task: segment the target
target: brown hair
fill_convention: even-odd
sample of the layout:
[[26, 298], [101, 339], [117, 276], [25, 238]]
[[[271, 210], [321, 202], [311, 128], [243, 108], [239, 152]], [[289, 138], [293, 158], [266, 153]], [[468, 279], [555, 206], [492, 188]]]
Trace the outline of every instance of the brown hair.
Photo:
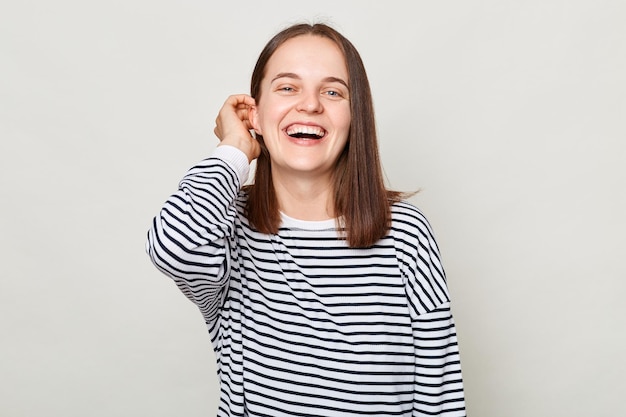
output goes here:
[[[265, 75], [265, 68], [272, 55], [284, 42], [295, 37], [306, 35], [313, 35], [328, 38], [336, 44], [344, 55], [348, 71], [351, 118], [351, 124], [347, 143], [336, 164], [333, 177], [334, 199], [334, 207], [339, 226], [345, 227], [346, 238], [350, 247], [370, 247], [387, 234], [390, 223], [390, 205], [402, 198], [403, 194], [386, 189], [379, 157], [373, 103], [368, 78], [360, 55], [351, 42], [334, 29], [324, 24], [298, 24], [287, 28], [275, 35], [267, 44], [259, 56], [251, 78], [251, 96], [259, 101], [261, 93], [261, 83]], [[254, 184], [246, 187], [248, 198], [246, 210], [248, 222], [262, 233], [277, 234], [280, 223], [280, 213], [272, 181], [270, 157], [262, 136], [257, 134], [256, 138], [261, 143], [261, 153], [257, 160]]]

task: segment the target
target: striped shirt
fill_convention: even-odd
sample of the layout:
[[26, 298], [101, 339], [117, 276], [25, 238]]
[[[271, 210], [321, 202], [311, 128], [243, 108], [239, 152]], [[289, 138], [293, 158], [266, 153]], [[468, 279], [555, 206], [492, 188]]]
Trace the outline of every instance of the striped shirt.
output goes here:
[[261, 234], [250, 227], [244, 214], [246, 195], [240, 189], [248, 174], [248, 161], [243, 153], [229, 146], [219, 146], [211, 156], [190, 170], [180, 183], [179, 190], [167, 200], [148, 233], [147, 250], [156, 267], [172, 278], [183, 293], [198, 306], [207, 325], [216, 357], [221, 390], [218, 416], [280, 417], [285, 416], [465, 416], [464, 397], [457, 341], [446, 284], [437, 246], [428, 223], [419, 210], [405, 201], [392, 206], [392, 225], [388, 235], [368, 249], [351, 249], [336, 228], [335, 221], [303, 221], [283, 216], [278, 235]]

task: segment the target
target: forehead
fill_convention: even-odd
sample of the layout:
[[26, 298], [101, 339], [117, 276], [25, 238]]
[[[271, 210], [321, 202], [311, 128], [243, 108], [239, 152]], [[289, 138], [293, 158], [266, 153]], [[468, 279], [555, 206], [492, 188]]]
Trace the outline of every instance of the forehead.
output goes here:
[[339, 47], [330, 39], [322, 36], [314, 35], [302, 35], [290, 39], [286, 41], [276, 49], [268, 61], [266, 69], [266, 76], [282, 72], [294, 72], [312, 75], [316, 74], [325, 76], [333, 76], [347, 78], [348, 71], [345, 57]]

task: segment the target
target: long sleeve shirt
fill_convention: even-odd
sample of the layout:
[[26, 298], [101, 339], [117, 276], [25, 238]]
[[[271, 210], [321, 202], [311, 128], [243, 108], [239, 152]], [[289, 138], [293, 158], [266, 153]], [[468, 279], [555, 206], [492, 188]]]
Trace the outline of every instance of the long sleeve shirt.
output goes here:
[[205, 320], [216, 357], [220, 384], [219, 416], [290, 416], [434, 416], [465, 417], [464, 395], [457, 339], [444, 272], [429, 223], [418, 209], [405, 201], [392, 205], [392, 224], [387, 235], [370, 248], [350, 248], [333, 221], [303, 221], [283, 215], [278, 234], [262, 234], [250, 226], [245, 215], [246, 193], [240, 189], [247, 177], [249, 166], [246, 156], [235, 148], [220, 145], [211, 156], [190, 170], [154, 220], [148, 235], [147, 250], [156, 267], [172, 278], [184, 295], [197, 305]]

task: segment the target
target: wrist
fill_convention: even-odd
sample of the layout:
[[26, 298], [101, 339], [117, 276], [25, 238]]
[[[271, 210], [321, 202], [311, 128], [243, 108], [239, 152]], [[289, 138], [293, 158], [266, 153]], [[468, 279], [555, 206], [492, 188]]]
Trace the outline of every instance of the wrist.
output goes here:
[[236, 148], [243, 152], [248, 158], [248, 162], [252, 162], [253, 160], [257, 158], [260, 152], [260, 148], [258, 142], [254, 138], [250, 136], [249, 138], [245, 138], [229, 137], [222, 140], [218, 146], [225, 145], [231, 146]]
[[237, 174], [241, 184], [244, 184], [248, 179], [250, 164], [248, 157], [241, 149], [228, 144], [220, 143], [216, 149], [212, 152], [211, 156], [222, 160], [232, 167]]

